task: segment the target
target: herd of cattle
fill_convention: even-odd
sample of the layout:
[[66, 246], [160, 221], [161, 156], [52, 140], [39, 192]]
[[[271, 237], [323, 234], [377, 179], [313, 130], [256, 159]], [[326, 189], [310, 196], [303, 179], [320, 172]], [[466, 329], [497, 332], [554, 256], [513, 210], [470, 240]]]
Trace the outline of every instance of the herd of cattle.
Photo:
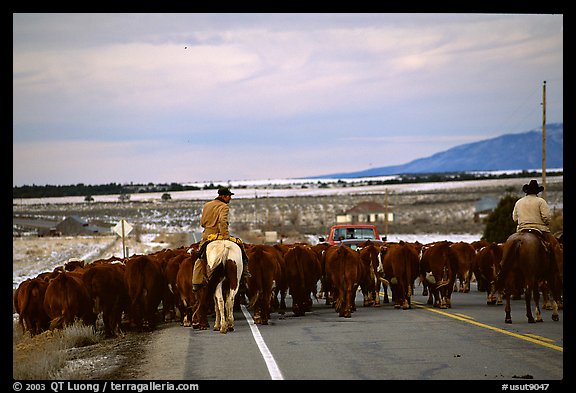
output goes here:
[[[452, 291], [469, 292], [471, 280], [476, 280], [478, 290], [487, 293], [487, 304], [502, 303], [501, 294], [495, 291], [494, 283], [499, 272], [503, 245], [484, 241], [454, 243], [446, 241], [423, 244], [416, 242], [387, 242], [377, 244], [367, 241], [356, 249], [344, 246], [296, 244], [280, 244], [274, 245], [244, 244], [251, 275], [236, 296], [237, 304], [247, 304], [257, 324], [267, 324], [271, 313], [286, 313], [286, 294], [292, 297], [291, 310], [295, 316], [303, 316], [312, 309], [313, 299], [325, 299], [325, 304], [333, 307], [340, 317], [350, 318], [355, 309], [356, 292], [362, 291], [364, 306], [379, 306], [382, 302], [389, 303], [388, 288], [394, 308], [409, 309], [415, 285], [421, 285], [430, 305], [441, 308], [450, 308]], [[113, 257], [88, 263], [78, 260], [69, 260], [62, 266], [21, 283], [15, 291], [14, 304], [23, 331], [35, 335], [47, 330], [62, 328], [77, 321], [97, 327], [97, 320], [101, 315], [104, 334], [112, 338], [126, 329], [153, 329], [161, 321], [179, 320], [182, 325], [200, 329], [209, 329], [208, 318], [213, 301], [209, 286], [193, 292], [191, 281], [193, 266], [197, 258], [197, 243], [189, 247], [166, 249], [146, 255], [134, 255], [124, 259]], [[545, 299], [547, 292], [542, 288]]]

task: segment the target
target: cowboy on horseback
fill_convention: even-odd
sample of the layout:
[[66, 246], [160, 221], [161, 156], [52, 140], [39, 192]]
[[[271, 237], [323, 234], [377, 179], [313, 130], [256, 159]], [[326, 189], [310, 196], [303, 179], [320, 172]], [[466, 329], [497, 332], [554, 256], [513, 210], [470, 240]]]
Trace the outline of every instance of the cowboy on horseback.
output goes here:
[[517, 224], [517, 232], [531, 232], [539, 236], [553, 261], [554, 261], [554, 254], [553, 249], [558, 244], [557, 240], [551, 233], [549, 227], [551, 220], [551, 214], [550, 209], [546, 201], [537, 194], [543, 191], [545, 187], [538, 185], [537, 180], [531, 180], [528, 184], [524, 184], [522, 189], [527, 195], [518, 200], [515, 205], [513, 210], [512, 217]]
[[234, 194], [227, 187], [221, 187], [218, 191], [218, 197], [204, 205], [200, 224], [204, 228], [199, 247], [199, 255], [198, 259], [194, 265], [192, 282], [193, 290], [197, 291], [207, 283], [211, 274], [207, 271], [206, 246], [212, 240], [231, 240], [236, 242], [240, 247], [242, 251], [243, 266], [242, 281], [251, 276], [248, 270], [248, 263], [242, 242], [237, 238], [231, 238], [229, 231], [229, 202]]
[[[525, 184], [522, 189], [527, 195], [518, 200], [513, 208], [512, 218], [517, 224], [517, 231], [508, 237], [503, 245], [501, 267], [494, 284], [494, 290], [503, 291], [506, 298], [505, 313], [506, 311], [505, 323], [512, 323], [511, 314], [510, 298], [512, 293], [523, 290], [526, 303], [526, 314], [529, 323], [542, 321], [539, 304], [540, 292], [540, 284], [545, 283], [549, 287], [545, 290], [550, 292], [554, 300], [552, 307], [552, 319], [558, 321], [558, 305], [561, 301], [561, 289], [562, 283], [560, 267], [556, 258], [556, 252], [561, 252], [558, 240], [550, 233], [549, 226], [551, 219], [550, 209], [543, 198], [538, 197], [538, 193], [544, 190], [544, 186], [539, 186], [537, 180], [531, 180], [529, 184]], [[529, 307], [533, 297], [535, 305], [535, 319]], [[562, 258], [559, 254], [558, 258]]]

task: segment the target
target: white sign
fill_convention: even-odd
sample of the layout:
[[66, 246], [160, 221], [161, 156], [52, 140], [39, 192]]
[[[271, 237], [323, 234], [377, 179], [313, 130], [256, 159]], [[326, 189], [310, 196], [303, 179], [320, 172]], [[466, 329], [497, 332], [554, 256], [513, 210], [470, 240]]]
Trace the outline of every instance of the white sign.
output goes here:
[[119, 235], [120, 237], [126, 236], [132, 231], [133, 227], [123, 219], [122, 219], [113, 227], [113, 231]]

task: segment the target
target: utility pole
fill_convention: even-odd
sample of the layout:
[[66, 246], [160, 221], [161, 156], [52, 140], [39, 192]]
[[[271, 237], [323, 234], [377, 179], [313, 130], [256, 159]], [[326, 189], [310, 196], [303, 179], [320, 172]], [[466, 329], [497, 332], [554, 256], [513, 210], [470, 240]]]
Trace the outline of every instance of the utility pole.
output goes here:
[[542, 181], [544, 189], [543, 192], [543, 199], [546, 199], [546, 192], [547, 188], [546, 181], [546, 80], [543, 83], [543, 93], [542, 106], [543, 110], [542, 115]]
[[385, 241], [387, 240], [388, 232], [388, 191], [386, 187], [385, 192], [385, 217], [384, 222], [385, 228], [384, 232], [385, 236]]
[[255, 229], [258, 223], [258, 217], [257, 213], [258, 207], [257, 209], [258, 199], [257, 193], [255, 190], [254, 207], [254, 227]]

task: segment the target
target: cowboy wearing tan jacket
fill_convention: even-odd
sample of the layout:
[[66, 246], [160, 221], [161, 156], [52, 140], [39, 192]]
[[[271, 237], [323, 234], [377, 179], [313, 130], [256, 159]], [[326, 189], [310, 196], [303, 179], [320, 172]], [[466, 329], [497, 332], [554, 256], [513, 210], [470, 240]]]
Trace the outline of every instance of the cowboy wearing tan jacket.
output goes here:
[[204, 206], [200, 223], [204, 229], [200, 245], [206, 242], [209, 235], [214, 234], [220, 234], [224, 241], [230, 239], [229, 226], [229, 203], [233, 194], [227, 189], [219, 189], [219, 196], [215, 199], [206, 203]]
[[[517, 232], [533, 229], [537, 230], [541, 237], [545, 242], [545, 244], [550, 251], [558, 245], [558, 241], [550, 231], [549, 227], [551, 220], [551, 214], [550, 209], [546, 201], [537, 195], [544, 190], [544, 187], [539, 185], [536, 180], [531, 180], [529, 184], [525, 184], [522, 189], [527, 195], [518, 200], [515, 204], [512, 215], [513, 220], [517, 223]], [[551, 256], [554, 256], [553, 252], [550, 252]]]
[[[194, 265], [192, 282], [193, 286], [193, 290], [197, 290], [207, 283], [209, 276], [207, 273], [207, 263], [205, 253], [205, 246], [210, 235], [218, 235], [218, 239], [227, 240], [231, 239], [229, 231], [229, 202], [234, 194], [227, 188], [223, 187], [218, 190], [218, 197], [204, 205], [200, 223], [203, 228], [202, 238], [199, 245], [200, 254], [198, 259]], [[250, 276], [243, 246], [241, 246], [243, 257], [243, 271], [242, 276], [244, 279]]]
[[540, 192], [544, 190], [544, 186], [539, 186], [537, 180], [531, 180], [530, 183], [523, 186], [523, 190], [527, 195], [517, 201], [514, 207], [512, 217], [515, 222], [517, 222], [517, 231], [519, 232], [524, 229], [531, 228], [539, 230], [541, 232], [550, 232], [549, 226], [551, 219], [550, 209], [546, 201], [537, 195]]

